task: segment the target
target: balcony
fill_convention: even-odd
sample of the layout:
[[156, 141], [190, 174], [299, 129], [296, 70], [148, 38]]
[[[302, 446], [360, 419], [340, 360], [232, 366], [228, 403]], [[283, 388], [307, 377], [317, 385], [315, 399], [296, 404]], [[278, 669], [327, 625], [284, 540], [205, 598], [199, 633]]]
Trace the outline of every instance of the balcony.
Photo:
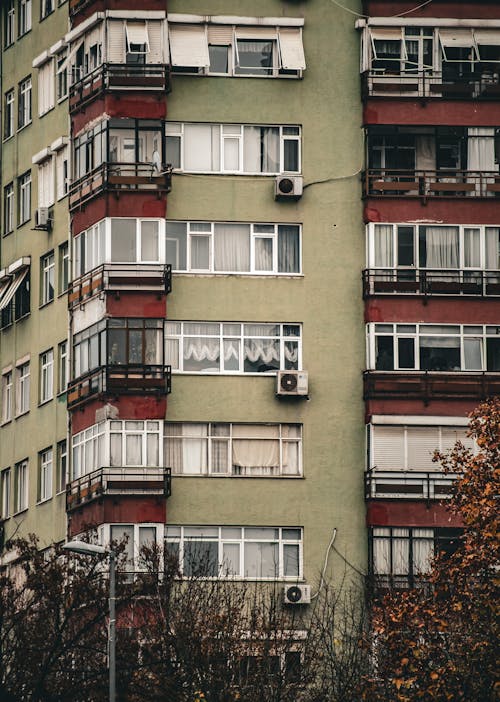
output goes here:
[[363, 189], [364, 197], [419, 198], [424, 202], [429, 198], [481, 198], [500, 197], [500, 175], [498, 171], [444, 170], [414, 170], [370, 168], [363, 173]]
[[161, 396], [171, 393], [171, 367], [163, 365], [129, 364], [99, 366], [73, 380], [68, 384], [67, 395], [68, 409], [75, 409], [91, 399], [104, 395], [120, 396], [125, 395], [154, 395]]
[[436, 98], [451, 99], [498, 100], [500, 96], [500, 78], [497, 72], [470, 73], [465, 76], [445, 76], [440, 72], [397, 73], [374, 71], [365, 71], [362, 75], [362, 95], [364, 100], [370, 97], [376, 97], [399, 98], [403, 97], [432, 99]]
[[494, 372], [458, 372], [426, 371], [376, 371], [370, 370], [364, 372], [364, 400], [383, 399], [401, 399], [420, 400], [426, 404], [432, 400], [467, 400], [478, 401], [500, 393], [500, 373]]
[[88, 173], [74, 181], [71, 185], [69, 191], [69, 206], [72, 211], [82, 206], [95, 197], [105, 192], [111, 192], [118, 196], [125, 193], [153, 193], [159, 196], [169, 193], [171, 189], [172, 168], [168, 165], [164, 171], [159, 173], [151, 163], [103, 163]]
[[365, 299], [374, 295], [414, 295], [426, 297], [433, 296], [456, 296], [491, 297], [500, 296], [500, 276], [499, 272], [459, 270], [399, 269], [364, 269], [363, 274], [363, 295]]
[[72, 309], [84, 303], [88, 300], [102, 292], [119, 294], [125, 292], [150, 292], [165, 295], [171, 292], [171, 264], [155, 264], [133, 263], [126, 264], [106, 263], [71, 282], [68, 291], [68, 307]]
[[374, 469], [365, 472], [365, 500], [382, 499], [439, 500], [451, 497], [453, 483], [457, 476], [456, 474], [446, 474], [442, 472], [404, 471], [381, 471]]
[[139, 467], [133, 468], [103, 467], [70, 482], [66, 487], [66, 511], [70, 511], [80, 508], [88, 502], [108, 496], [114, 497], [119, 496], [141, 496], [156, 495], [167, 499], [171, 494], [171, 469], [167, 467]]
[[[94, 12], [109, 10], [138, 10], [137, 0], [70, 0], [69, 5], [69, 14], [71, 20], [75, 19], [81, 12], [86, 16]], [[161, 10], [165, 11], [165, 0], [143, 0], [140, 5], [142, 10]]]
[[153, 91], [165, 93], [169, 91], [169, 74], [168, 67], [164, 64], [103, 64], [77, 82], [69, 87], [69, 97], [70, 113], [73, 114], [84, 107], [97, 97], [106, 92], [115, 91]]

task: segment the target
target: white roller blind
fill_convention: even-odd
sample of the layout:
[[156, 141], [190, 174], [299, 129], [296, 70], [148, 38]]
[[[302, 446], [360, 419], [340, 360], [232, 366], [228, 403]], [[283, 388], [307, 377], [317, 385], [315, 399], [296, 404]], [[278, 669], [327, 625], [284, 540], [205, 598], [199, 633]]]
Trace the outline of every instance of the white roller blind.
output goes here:
[[53, 107], [55, 103], [55, 87], [54, 64], [53, 58], [41, 66], [40, 67], [38, 73], [38, 107], [39, 115], [41, 116]]
[[372, 40], [398, 40], [402, 38], [402, 30], [399, 26], [398, 28], [371, 28], [370, 32]]
[[440, 29], [439, 33], [441, 44], [448, 47], [470, 47], [475, 45], [474, 37], [471, 29]]
[[474, 34], [477, 44], [484, 45], [496, 46], [500, 45], [500, 28], [496, 29], [475, 29]]
[[14, 297], [15, 294], [21, 284], [28, 274], [29, 268], [27, 267], [17, 272], [13, 280], [8, 288], [0, 299], [0, 311], [6, 308]]
[[275, 27], [238, 27], [235, 31], [235, 35], [237, 39], [277, 39], [277, 32]]
[[149, 51], [149, 42], [148, 31], [146, 22], [126, 22], [125, 29], [126, 30], [127, 44], [130, 52], [132, 45], [146, 45], [146, 51]]
[[49, 158], [38, 165], [38, 207], [47, 207], [54, 204], [54, 181], [53, 158]]
[[171, 60], [172, 66], [199, 67], [208, 67], [209, 63], [208, 44], [206, 30], [204, 25], [170, 25], [169, 30]]
[[405, 466], [404, 435], [404, 426], [373, 426], [373, 453], [372, 466], [382, 470], [403, 470]]
[[440, 469], [438, 464], [433, 463], [432, 458], [434, 451], [439, 448], [440, 444], [439, 437], [439, 427], [412, 427], [410, 425], [407, 429], [407, 448], [408, 458], [407, 469], [412, 470], [432, 471]]
[[283, 69], [294, 70], [304, 70], [306, 67], [304, 51], [302, 41], [302, 36], [299, 29], [279, 29], [279, 39], [282, 65]]
[[229, 25], [224, 25], [214, 26], [208, 25], [208, 43], [216, 45], [231, 45], [233, 41], [233, 27]]
[[108, 48], [107, 59], [109, 63], [123, 63], [125, 59], [125, 36], [124, 23], [121, 19], [120, 21], [109, 21], [108, 26]]
[[156, 64], [167, 63], [167, 58], [162, 47], [167, 44], [163, 42], [163, 29], [164, 23], [157, 21], [150, 21], [148, 24], [149, 48], [149, 52], [147, 55], [147, 63]]
[[475, 448], [474, 441], [471, 437], [466, 437], [467, 427], [442, 427], [442, 451], [446, 451], [452, 449], [457, 441], [461, 441], [464, 446], [472, 450]]

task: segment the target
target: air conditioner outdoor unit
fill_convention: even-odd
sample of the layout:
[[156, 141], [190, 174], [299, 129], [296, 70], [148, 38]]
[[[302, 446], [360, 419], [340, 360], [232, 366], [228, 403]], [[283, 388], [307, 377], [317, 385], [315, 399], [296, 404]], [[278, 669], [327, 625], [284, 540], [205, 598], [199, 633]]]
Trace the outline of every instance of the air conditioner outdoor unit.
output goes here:
[[303, 180], [302, 176], [280, 175], [275, 178], [275, 200], [283, 200], [290, 199], [297, 200], [303, 195]]
[[308, 375], [307, 371], [302, 371], [290, 370], [288, 371], [279, 371], [277, 377], [277, 387], [276, 394], [280, 396], [308, 396]]
[[50, 211], [48, 207], [41, 207], [35, 211], [35, 228], [42, 230], [50, 231], [52, 227], [52, 220], [50, 215]]
[[309, 585], [302, 584], [298, 585], [284, 586], [283, 599], [284, 604], [293, 605], [297, 605], [310, 604], [311, 600], [311, 586]]

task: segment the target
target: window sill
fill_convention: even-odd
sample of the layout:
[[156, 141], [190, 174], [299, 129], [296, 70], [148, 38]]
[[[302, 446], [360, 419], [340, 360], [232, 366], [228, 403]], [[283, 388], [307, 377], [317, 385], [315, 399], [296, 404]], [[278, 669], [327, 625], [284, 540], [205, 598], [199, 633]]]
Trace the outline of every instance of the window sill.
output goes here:
[[47, 301], [39, 305], [39, 310], [41, 310], [45, 308], [54, 302], [54, 299]]
[[19, 40], [26, 36], [30, 33], [31, 33], [32, 29], [33, 28], [31, 28], [22, 33], [23, 34], [18, 34], [17, 40]]
[[192, 371], [183, 371], [175, 369], [171, 370], [172, 375], [192, 376], [215, 377], [219, 377], [223, 376], [228, 377], [276, 377], [278, 372], [286, 370], [300, 370], [298, 369], [279, 369], [275, 371], [258, 373], [259, 372], [248, 372], [248, 373], [236, 371], [230, 372], [212, 371], [214, 372]]
[[54, 14], [55, 10], [55, 8], [48, 13], [40, 18], [40, 23], [42, 22], [49, 17]]
[[38, 404], [38, 408], [40, 408], [46, 405], [54, 399], [55, 398], [51, 397], [47, 399], [39, 402]]
[[26, 313], [19, 317], [14, 320], [16, 323], [19, 322], [23, 321], [29, 317], [30, 317], [31, 312], [26, 312]]
[[300, 172], [290, 172], [292, 171], [267, 173], [235, 171], [189, 171], [179, 168], [173, 168], [172, 173], [181, 175], [185, 174], [197, 176], [214, 176], [218, 177], [225, 176], [253, 177], [270, 178], [275, 178], [278, 176], [293, 176], [297, 177], [303, 174]]
[[2, 143], [5, 143], [12, 139], [15, 135], [15, 132], [13, 132], [13, 133], [3, 138], [3, 139]]
[[32, 120], [29, 121], [21, 126], [19, 126], [16, 133], [19, 133], [25, 129], [32, 124]]
[[12, 514], [12, 517], [15, 517], [21, 515], [26, 512], [28, 511], [28, 506], [26, 506], [17, 511]]
[[10, 48], [15, 45], [15, 39], [14, 41], [8, 44], [4, 44], [4, 50], [6, 50]]
[[56, 396], [58, 398], [62, 398], [67, 392], [67, 387], [66, 389], [58, 392]]
[[211, 272], [199, 271], [177, 271], [173, 270], [172, 274], [176, 276], [189, 277], [204, 277], [208, 278], [213, 277], [222, 277], [226, 276], [247, 278], [249, 277], [263, 279], [286, 278], [304, 278], [304, 273], [290, 273], [268, 272], [261, 271], [257, 272], [244, 272], [240, 271], [236, 272], [212, 271]]
[[27, 224], [31, 221], [31, 215], [29, 218], [23, 221], [18, 223], [17, 225], [17, 229], [19, 229], [26, 225]]
[[182, 474], [172, 473], [172, 478], [204, 478], [213, 479], [262, 479], [269, 480], [290, 479], [294, 480], [303, 479], [304, 475], [243, 475], [221, 474]]
[[0, 331], [6, 331], [12, 328], [13, 326], [13, 322], [11, 322], [5, 325], [0, 327]]
[[67, 296], [68, 292], [68, 288], [66, 288], [66, 289], [58, 293], [57, 298], [58, 299], [60, 299], [66, 296]]
[[10, 418], [5, 420], [0, 423], [0, 427], [2, 427], [6, 426], [12, 422], [12, 418]]
[[17, 420], [27, 415], [27, 413], [28, 415], [30, 410], [29, 409], [25, 411], [16, 415], [15, 418]]
[[47, 503], [52, 499], [52, 495], [48, 497], [47, 498], [41, 499], [36, 502], [36, 506], [39, 506]]
[[53, 105], [48, 108], [48, 109], [41, 113], [39, 113], [38, 117], [41, 118], [53, 111], [55, 109], [55, 105]]
[[9, 235], [14, 233], [14, 230], [11, 230], [4, 232], [2, 236], [4, 238], [8, 236]]

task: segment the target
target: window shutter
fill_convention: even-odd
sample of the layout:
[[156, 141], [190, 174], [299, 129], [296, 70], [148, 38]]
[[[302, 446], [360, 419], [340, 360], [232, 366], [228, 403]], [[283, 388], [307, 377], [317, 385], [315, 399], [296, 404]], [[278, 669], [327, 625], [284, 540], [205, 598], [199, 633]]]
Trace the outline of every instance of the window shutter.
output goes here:
[[482, 45], [496, 46], [500, 45], [500, 31], [497, 29], [474, 29], [473, 31], [477, 44]]
[[109, 21], [108, 30], [108, 50], [107, 54], [109, 63], [123, 63], [125, 60], [125, 31], [124, 22], [120, 20], [121, 21]]
[[304, 70], [306, 67], [304, 51], [302, 41], [302, 35], [300, 29], [279, 29], [279, 39], [281, 55], [282, 68], [290, 70]]
[[154, 64], [158, 64], [167, 63], [167, 59], [163, 52], [163, 43], [162, 39], [163, 35], [163, 22], [157, 21], [150, 21], [148, 24], [149, 48], [149, 52], [146, 57], [147, 63]]
[[439, 470], [439, 464], [432, 463], [432, 457], [435, 450], [439, 448], [439, 427], [422, 427], [408, 426], [407, 432], [408, 469], [413, 470], [432, 471]]
[[472, 450], [475, 448], [474, 440], [470, 437], [466, 436], [466, 427], [442, 427], [441, 448], [442, 452], [452, 449], [457, 441], [461, 441], [464, 446]]
[[467, 29], [440, 29], [439, 33], [441, 44], [448, 47], [471, 47], [475, 45], [474, 36], [471, 28]]
[[171, 60], [172, 66], [195, 67], [205, 68], [209, 66], [209, 60], [207, 34], [204, 25], [170, 25], [169, 31]]
[[126, 22], [125, 26], [127, 41], [127, 48], [130, 52], [131, 45], [145, 45], [147, 53], [149, 50], [149, 41], [147, 24], [144, 20], [143, 22]]
[[391, 426], [373, 425], [373, 453], [372, 466], [380, 470], [403, 470], [405, 467], [404, 454], [404, 426]]
[[217, 26], [209, 25], [208, 28], [208, 44], [219, 45], [231, 45], [233, 42], [233, 27], [229, 25], [221, 25]]
[[237, 39], [268, 39], [277, 40], [277, 32], [275, 27], [237, 27], [235, 33]]

